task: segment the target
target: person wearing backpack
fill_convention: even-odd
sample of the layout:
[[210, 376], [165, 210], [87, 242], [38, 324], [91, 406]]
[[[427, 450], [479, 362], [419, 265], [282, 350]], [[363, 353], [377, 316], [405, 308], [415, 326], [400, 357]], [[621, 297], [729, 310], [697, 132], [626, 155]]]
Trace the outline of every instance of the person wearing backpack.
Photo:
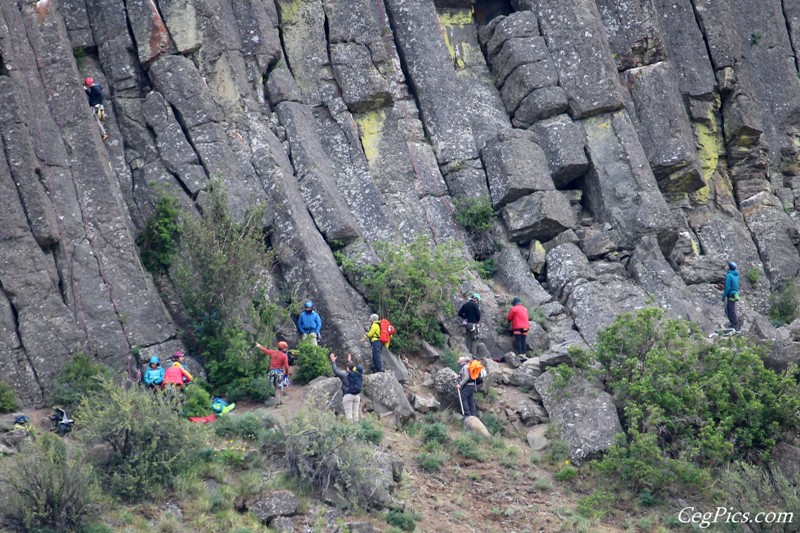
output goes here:
[[481, 314], [479, 304], [481, 297], [478, 293], [472, 293], [468, 301], [463, 304], [458, 311], [458, 315], [462, 320], [462, 324], [465, 328], [465, 339], [467, 347], [471, 354], [474, 353], [473, 347], [474, 341], [480, 338], [479, 331], [479, 325], [481, 318]]
[[373, 372], [378, 373], [384, 371], [382, 361], [382, 351], [384, 346], [388, 348], [392, 336], [395, 332], [394, 326], [386, 319], [381, 320], [377, 314], [373, 314], [369, 317], [371, 325], [364, 338], [371, 344], [372, 352], [372, 360]]
[[523, 355], [527, 352], [527, 337], [530, 325], [529, 316], [527, 308], [523, 306], [520, 299], [515, 297], [512, 301], [512, 306], [506, 318], [510, 323], [510, 327], [514, 337], [514, 349], [516, 354]]
[[[458, 360], [458, 364], [461, 368], [458, 381], [456, 387], [459, 391], [462, 408], [462, 413], [465, 418], [471, 416], [477, 416], [477, 410], [475, 398], [475, 393], [481, 379], [479, 370], [483, 368], [479, 360], [473, 360], [468, 356], [461, 356]], [[473, 377], [470, 367], [475, 361], [479, 367], [477, 376]]]
[[360, 395], [363, 384], [363, 368], [359, 365], [355, 365], [350, 354], [347, 355], [347, 361], [346, 370], [341, 370], [336, 366], [336, 355], [332, 351], [329, 355], [334, 373], [342, 382], [343, 405], [345, 416], [348, 422], [358, 423], [360, 412]]
[[84, 90], [87, 96], [88, 102], [92, 110], [93, 115], [100, 130], [102, 139], [104, 141], [108, 140], [108, 135], [102, 123], [105, 119], [105, 109], [103, 104], [104, 98], [101, 85], [95, 82], [93, 78], [87, 77], [84, 81]]

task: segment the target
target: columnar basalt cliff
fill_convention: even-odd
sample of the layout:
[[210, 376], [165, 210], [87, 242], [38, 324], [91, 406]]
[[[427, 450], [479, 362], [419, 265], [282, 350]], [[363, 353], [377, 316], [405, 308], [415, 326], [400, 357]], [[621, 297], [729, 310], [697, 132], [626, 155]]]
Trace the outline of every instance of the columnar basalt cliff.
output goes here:
[[[339, 350], [358, 351], [369, 306], [335, 263], [332, 246], [358, 262], [375, 262], [374, 243], [381, 240], [411, 241], [421, 234], [436, 243], [455, 238], [471, 256], [467, 235], [453, 219], [458, 199], [487, 198], [496, 211], [497, 275], [489, 282], [474, 278], [463, 289], [482, 293], [487, 320], [495, 320], [513, 295], [542, 308], [550, 326], [536, 342], [545, 351], [591, 341], [616, 313], [656, 304], [709, 330], [724, 320], [718, 289], [727, 260], [734, 259], [756, 284], [743, 277], [743, 308], [758, 334], [779, 338], [760, 317], [766, 311], [769, 293], [800, 274], [800, 72], [800, 2], [771, 0], [0, 0], [0, 339], [0, 373], [29, 405], [41, 402], [55, 373], [72, 354], [84, 351], [125, 372], [142, 356], [172, 350], [181, 343], [174, 317], [139, 259], [135, 240], [162, 191], [178, 198], [184, 209], [200, 211], [208, 184], [216, 179], [226, 188], [232, 213], [239, 218], [254, 201], [267, 203], [266, 228], [279, 259], [274, 278], [311, 296], [326, 321], [325, 342]], [[92, 76], [106, 90], [109, 140], [103, 143], [82, 90], [83, 77]], [[488, 348], [506, 349], [509, 339], [489, 339]], [[456, 322], [442, 316], [444, 328], [457, 332]]]

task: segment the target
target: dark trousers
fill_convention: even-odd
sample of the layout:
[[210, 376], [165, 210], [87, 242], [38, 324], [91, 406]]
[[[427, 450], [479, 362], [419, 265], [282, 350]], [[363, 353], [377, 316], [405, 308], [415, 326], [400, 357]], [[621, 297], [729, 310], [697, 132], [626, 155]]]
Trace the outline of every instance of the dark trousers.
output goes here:
[[460, 389], [461, 400], [463, 407], [464, 416], [477, 416], [477, 410], [475, 398], [476, 387], [474, 383], [468, 383]]
[[383, 345], [383, 343], [377, 339], [371, 342], [372, 354], [372, 360], [373, 372], [383, 372], [382, 358], [381, 356]]
[[527, 335], [523, 333], [514, 332], [514, 349], [516, 354], [523, 355], [527, 352]]
[[725, 309], [727, 318], [730, 323], [731, 327], [738, 330], [740, 326], [739, 327], [739, 323], [736, 311], [736, 301], [728, 298], [726, 303], [726, 307]]

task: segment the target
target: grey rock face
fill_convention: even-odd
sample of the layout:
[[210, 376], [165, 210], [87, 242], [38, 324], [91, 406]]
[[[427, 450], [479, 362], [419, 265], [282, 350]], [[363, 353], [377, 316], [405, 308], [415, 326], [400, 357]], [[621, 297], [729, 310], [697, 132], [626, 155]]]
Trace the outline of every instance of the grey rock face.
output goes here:
[[547, 254], [547, 277], [550, 288], [558, 295], [569, 294], [574, 287], [582, 282], [596, 279], [595, 274], [587, 258], [575, 244], [566, 243], [550, 250]]
[[597, 6], [617, 68], [621, 71], [662, 61], [667, 57], [657, 17], [652, 4], [635, 0], [597, 0]]
[[694, 138], [680, 92], [670, 64], [666, 62], [656, 64], [626, 71], [624, 77], [634, 103], [638, 125], [637, 132], [661, 191], [691, 193], [705, 186], [696, 152]]
[[579, 0], [565, 4], [559, 0], [537, 0], [537, 13], [542, 33], [547, 40], [559, 77], [559, 85], [566, 90], [572, 117], [576, 119], [607, 111], [619, 109], [623, 106], [615, 65], [611, 57], [611, 52], [601, 25], [595, 2], [588, 0]]
[[533, 134], [529, 132], [511, 130], [501, 133], [481, 150], [481, 155], [488, 179], [493, 207], [497, 209], [526, 195], [536, 191], [553, 190], [554, 186], [550, 177], [546, 159]]
[[540, 395], [551, 421], [559, 425], [560, 437], [570, 445], [570, 458], [578, 462], [589, 459], [605, 451], [613, 444], [615, 435], [623, 431], [611, 397], [608, 393], [594, 388], [582, 378], [574, 376], [563, 390], [554, 387], [554, 372], [546, 372], [536, 381], [536, 390]]
[[538, 135], [539, 143], [547, 158], [553, 181], [557, 188], [561, 188], [567, 185], [575, 178], [583, 174], [588, 169], [588, 162], [584, 148], [585, 144], [583, 132], [567, 115], [559, 115], [547, 120], [543, 120], [535, 124], [534, 130]]

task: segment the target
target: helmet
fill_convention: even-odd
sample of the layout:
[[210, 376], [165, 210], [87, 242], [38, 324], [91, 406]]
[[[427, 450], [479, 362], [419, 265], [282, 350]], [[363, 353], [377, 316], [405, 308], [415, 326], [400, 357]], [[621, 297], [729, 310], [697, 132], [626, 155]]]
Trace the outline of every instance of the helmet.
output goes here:
[[471, 295], [471, 299], [473, 299], [479, 302], [481, 301], [481, 297], [478, 293], [474, 293]]
[[737, 265], [735, 262], [731, 261], [727, 263], [730, 270], [735, 270], [737, 269]]
[[90, 86], [94, 84], [94, 82], [93, 78], [89, 77], [87, 77], [86, 79], [85, 77], [84, 84], [86, 86]]
[[156, 356], [152, 356], [150, 359], [149, 363], [152, 364], [159, 364], [160, 362], [159, 358]]
[[369, 318], [370, 322], [375, 322], [379, 320], [379, 315], [372, 313]]
[[175, 352], [174, 351], [173, 358], [176, 358], [174, 359], [180, 358], [185, 356], [184, 352], [180, 350], [179, 350]]
[[310, 300], [309, 300], [305, 302], [304, 307], [306, 309], [313, 309], [313, 302]]
[[280, 341], [278, 344], [279, 351], [280, 350], [287, 350], [288, 348], [288, 343], [284, 341]]
[[521, 304], [521, 302], [520, 298], [516, 297], [512, 300], [512, 305], [516, 305]]

